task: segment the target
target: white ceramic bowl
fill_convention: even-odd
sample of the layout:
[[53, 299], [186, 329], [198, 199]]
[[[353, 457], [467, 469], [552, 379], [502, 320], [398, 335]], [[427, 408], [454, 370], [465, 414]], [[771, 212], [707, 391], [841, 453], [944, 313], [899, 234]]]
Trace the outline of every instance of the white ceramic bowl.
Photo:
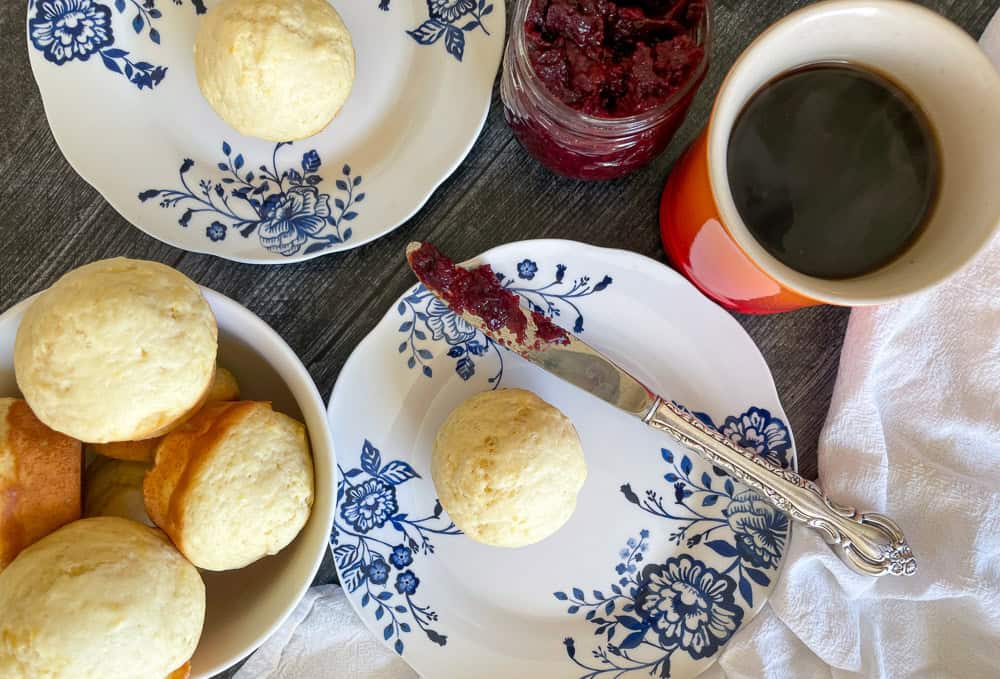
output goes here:
[[[333, 498], [335, 459], [323, 401], [306, 369], [293, 351], [272, 328], [239, 304], [222, 295], [203, 288], [204, 293], [218, 320], [220, 343], [219, 362], [237, 375], [243, 398], [271, 401], [275, 409], [305, 422], [309, 432], [315, 468], [315, 500], [311, 517], [295, 541], [280, 553], [237, 571], [203, 573], [207, 589], [207, 613], [203, 635], [192, 661], [192, 677], [208, 677], [230, 666], [253, 651], [283, 622], [309, 586], [327, 549], [334, 511]], [[0, 315], [0, 396], [18, 396], [13, 365], [13, 350], [16, 332], [22, 317], [31, 302], [29, 298]]]

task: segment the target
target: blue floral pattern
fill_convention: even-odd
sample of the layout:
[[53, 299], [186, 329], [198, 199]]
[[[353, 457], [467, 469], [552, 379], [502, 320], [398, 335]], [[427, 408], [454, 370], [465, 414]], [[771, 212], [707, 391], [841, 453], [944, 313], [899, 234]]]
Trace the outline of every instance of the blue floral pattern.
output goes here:
[[387, 582], [389, 574], [389, 567], [382, 558], [375, 558], [368, 564], [367, 573], [369, 579], [373, 584], [382, 585]]
[[638, 539], [630, 538], [620, 554], [621, 560], [614, 569], [622, 576], [603, 590], [594, 590], [589, 597], [580, 587], [554, 592], [555, 599], [569, 602], [568, 614], [576, 614], [586, 610], [585, 617], [594, 627], [594, 634], [606, 641], [591, 651], [592, 662], [577, 657], [577, 641], [569, 636], [563, 641], [568, 657], [585, 672], [581, 677], [589, 679], [606, 674], [615, 677], [641, 670], [651, 676], [670, 677], [670, 657], [679, 650], [696, 659], [713, 655], [739, 628], [745, 611], [734, 600], [734, 583], [732, 579], [687, 554], [669, 558], [662, 564], [649, 564], [639, 569], [648, 549], [649, 530], [642, 529]]
[[372, 608], [374, 620], [386, 623], [381, 635], [401, 656], [405, 650], [404, 636], [417, 628], [433, 643], [444, 647], [448, 637], [433, 628], [439, 617], [429, 606], [419, 604], [416, 599], [420, 586], [420, 579], [412, 567], [420, 556], [434, 554], [434, 536], [450, 536], [462, 534], [453, 524], [442, 518], [443, 509], [438, 501], [428, 515], [413, 519], [409, 513], [400, 511], [396, 488], [421, 476], [407, 463], [400, 460], [383, 461], [381, 453], [370, 441], [364, 440], [358, 466], [346, 470], [338, 465], [337, 503], [339, 510], [335, 518], [333, 535], [334, 555], [342, 585], [350, 592], [363, 592], [360, 599], [361, 608]]
[[752, 408], [739, 417], [729, 416], [721, 427], [715, 427], [736, 444], [752, 450], [777, 465], [788, 466], [787, 454], [791, 446], [787, 428], [780, 420], [774, 419], [768, 411], [758, 408]]
[[398, 506], [395, 490], [391, 483], [387, 483], [378, 477], [346, 489], [343, 500], [340, 506], [340, 516], [357, 531], [367, 532], [375, 528], [382, 528], [388, 519], [397, 512]]
[[413, 562], [412, 550], [404, 545], [397, 545], [393, 550], [390, 556], [390, 560], [395, 567], [399, 568], [403, 568], [409, 565]]
[[212, 242], [219, 242], [225, 239], [227, 231], [227, 226], [218, 221], [213, 221], [206, 229], [206, 235]]
[[46, 59], [59, 66], [76, 58], [86, 62], [93, 53], [113, 43], [114, 39], [111, 23], [111, 13], [108, 7], [89, 0], [53, 0], [39, 4], [36, 17], [29, 21], [31, 38], [36, 47], [43, 52]]
[[281, 142], [274, 147], [270, 166], [262, 165], [255, 171], [247, 167], [243, 154], [234, 152], [229, 142], [223, 142], [222, 150], [226, 160], [216, 163], [221, 178], [199, 180], [196, 190], [189, 183], [189, 173], [196, 164], [192, 159], [184, 159], [179, 170], [181, 189], [149, 189], [138, 193], [138, 199], [143, 202], [159, 197], [159, 207], [171, 209], [181, 206], [186, 208], [178, 219], [178, 225], [187, 229], [195, 215], [203, 214], [214, 220], [205, 232], [211, 242], [225, 240], [227, 227], [237, 230], [244, 239], [256, 234], [260, 244], [267, 251], [285, 256], [318, 252], [350, 239], [353, 231], [347, 224], [358, 216], [356, 208], [365, 198], [365, 193], [359, 190], [363, 177], [353, 175], [350, 166], [345, 164], [334, 183], [340, 196], [334, 197], [320, 191], [322, 161], [316, 149], [305, 151], [300, 162], [301, 171], [293, 166], [279, 171], [278, 151], [293, 142]]
[[538, 270], [537, 264], [533, 260], [527, 259], [523, 259], [517, 266], [518, 277], [525, 280], [532, 280], [537, 272]]
[[[503, 353], [498, 345], [458, 316], [422, 285], [418, 285], [397, 304], [397, 313], [404, 319], [398, 329], [405, 337], [398, 347], [399, 354], [407, 355], [407, 365], [411, 370], [419, 367], [425, 377], [431, 378], [433, 374], [431, 363], [436, 356], [428, 347], [429, 342], [445, 342], [448, 346], [447, 356], [455, 361], [454, 369], [462, 379], [468, 381], [476, 374], [478, 360], [490, 355], [496, 363], [495, 371], [487, 382], [497, 388], [503, 375]], [[553, 318], [561, 318], [564, 312], [575, 317], [572, 331], [578, 334], [584, 332], [584, 316], [576, 301], [602, 291], [613, 283], [612, 277], [605, 275], [596, 284], [586, 275], [568, 282], [565, 278], [567, 266], [558, 264], [551, 282], [534, 288], [528, 287], [498, 272], [497, 277], [506, 288], [520, 296], [532, 310]], [[537, 263], [526, 258], [517, 265], [517, 280], [533, 280], [538, 271]]]
[[[418, 26], [405, 32], [421, 45], [432, 45], [443, 40], [446, 51], [460, 63], [463, 59], [465, 47], [465, 34], [478, 28], [487, 36], [491, 35], [484, 23], [484, 18], [493, 12], [495, 6], [488, 0], [426, 0], [429, 17]], [[390, 0], [380, 0], [378, 6], [381, 11], [390, 11]]]
[[788, 527], [788, 518], [752, 490], [745, 490], [734, 495], [726, 513], [729, 525], [735, 537], [737, 554], [743, 563], [758, 568], [770, 569], [777, 566], [782, 555]]
[[[734, 634], [753, 605], [755, 587], [767, 588], [775, 577], [789, 534], [789, 520], [753, 491], [732, 480], [722, 469], [713, 467], [696, 478], [692, 459], [663, 448], [659, 455], [670, 467], [663, 477], [668, 491], [652, 489], [637, 493], [629, 482], [619, 488], [626, 501], [650, 515], [671, 522], [670, 542], [687, 547], [688, 552], [668, 559], [663, 563], [641, 565], [648, 547], [649, 531], [645, 529], [627, 542], [614, 569], [619, 579], [606, 590], [594, 590], [591, 598], [579, 587], [553, 593], [556, 599], [569, 602], [568, 614], [585, 612], [586, 619], [595, 626], [594, 634], [604, 640], [591, 650], [591, 661], [578, 657], [576, 639], [563, 640], [569, 658], [584, 671], [583, 679], [606, 675], [617, 677], [640, 670], [652, 676], [669, 677], [671, 656], [680, 651], [695, 659], [710, 657]], [[702, 421], [787, 468], [791, 442], [786, 425], [765, 409], [754, 407], [738, 416], [728, 417], [720, 428], [703, 412], [692, 413]], [[726, 568], [711, 568], [698, 555], [726, 563]]]
[[[28, 31], [31, 42], [51, 63], [61, 66], [73, 61], [89, 61], [92, 56], [97, 55], [106, 69], [124, 77], [140, 90], [155, 88], [166, 76], [168, 68], [132, 58], [129, 51], [114, 46], [115, 32], [112, 25], [113, 14], [109, 6], [94, 0], [31, 0], [30, 5], [35, 13], [29, 19]], [[118, 14], [131, 14], [130, 28], [137, 35], [145, 34], [152, 43], [158, 45], [162, 38], [154, 23], [163, 16], [156, 6], [156, 0], [114, 0], [114, 7]], [[203, 13], [205, 8], [201, 0], [194, 0], [196, 13]]]
[[649, 564], [643, 569], [636, 607], [645, 623], [658, 634], [661, 647], [666, 649], [677, 648], [683, 649], [695, 659], [709, 657], [735, 632], [742, 620], [743, 610], [734, 603], [734, 585], [733, 580], [684, 553], [678, 557], [671, 557], [662, 565]]

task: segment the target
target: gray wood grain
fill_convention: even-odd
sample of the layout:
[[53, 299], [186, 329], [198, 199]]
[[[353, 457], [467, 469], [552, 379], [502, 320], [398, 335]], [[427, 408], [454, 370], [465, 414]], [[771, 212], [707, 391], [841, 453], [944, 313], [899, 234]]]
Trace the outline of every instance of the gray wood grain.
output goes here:
[[[0, 2], [0, 81], [4, 84], [0, 112], [0, 311], [52, 283], [59, 275], [82, 264], [105, 257], [128, 256], [158, 260], [178, 267], [198, 282], [238, 300], [274, 327], [303, 359], [324, 396], [329, 394], [339, 371], [355, 345], [369, 332], [397, 295], [414, 282], [401, 256], [409, 239], [432, 240], [460, 260], [499, 244], [529, 238], [564, 238], [632, 250], [664, 261], [657, 230], [657, 201], [670, 166], [706, 120], [712, 97], [735, 56], [764, 28], [793, 9], [809, 3], [798, 0], [716, 0], [712, 65], [687, 121], [668, 151], [650, 166], [626, 178], [596, 185], [555, 177], [525, 154], [503, 122], [497, 92], [481, 138], [466, 160], [417, 215], [389, 236], [347, 253], [328, 256], [307, 263], [277, 267], [245, 265], [181, 251], [153, 240], [127, 223], [65, 161], [52, 139], [26, 55], [23, 2]], [[848, 311], [830, 306], [771, 316], [736, 316], [768, 360], [796, 439], [801, 470], [809, 477], [816, 477], [816, 446], [834, 383]], [[921, 3], [947, 16], [977, 37], [1000, 5], [1000, 0], [927, 0]], [[315, 581], [328, 582], [335, 578], [329, 559]]]

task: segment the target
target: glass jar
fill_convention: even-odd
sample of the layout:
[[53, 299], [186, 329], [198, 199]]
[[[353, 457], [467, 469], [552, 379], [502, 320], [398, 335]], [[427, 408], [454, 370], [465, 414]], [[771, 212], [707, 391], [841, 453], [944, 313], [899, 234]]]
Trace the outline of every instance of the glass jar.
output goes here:
[[682, 123], [708, 68], [710, 35], [710, 1], [705, 1], [705, 10], [693, 37], [695, 44], [704, 50], [701, 59], [681, 88], [665, 102], [649, 110], [626, 117], [598, 117], [575, 110], [551, 94], [535, 73], [528, 54], [525, 27], [531, 0], [518, 0], [506, 49], [500, 87], [506, 121], [529, 154], [555, 173], [572, 178], [586, 180], [605, 180], [626, 175], [651, 161], [664, 150]]

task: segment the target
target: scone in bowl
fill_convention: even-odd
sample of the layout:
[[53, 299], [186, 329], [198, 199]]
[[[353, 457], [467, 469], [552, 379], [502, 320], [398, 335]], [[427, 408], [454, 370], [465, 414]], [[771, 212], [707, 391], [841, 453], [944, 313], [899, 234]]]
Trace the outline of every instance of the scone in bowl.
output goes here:
[[[315, 497], [311, 518], [296, 539], [279, 554], [263, 559], [243, 569], [223, 572], [202, 572], [207, 592], [207, 610], [203, 634], [191, 663], [193, 678], [208, 677], [229, 667], [253, 651], [284, 621], [310, 585], [326, 551], [333, 519], [334, 453], [323, 402], [309, 374], [293, 351], [274, 330], [247, 309], [221, 294], [201, 288], [219, 323], [219, 361], [238, 377], [243, 399], [272, 401], [274, 409], [304, 422], [307, 427], [314, 461]], [[19, 396], [13, 366], [13, 349], [18, 326], [33, 298], [29, 298], [0, 315], [0, 396]]]

